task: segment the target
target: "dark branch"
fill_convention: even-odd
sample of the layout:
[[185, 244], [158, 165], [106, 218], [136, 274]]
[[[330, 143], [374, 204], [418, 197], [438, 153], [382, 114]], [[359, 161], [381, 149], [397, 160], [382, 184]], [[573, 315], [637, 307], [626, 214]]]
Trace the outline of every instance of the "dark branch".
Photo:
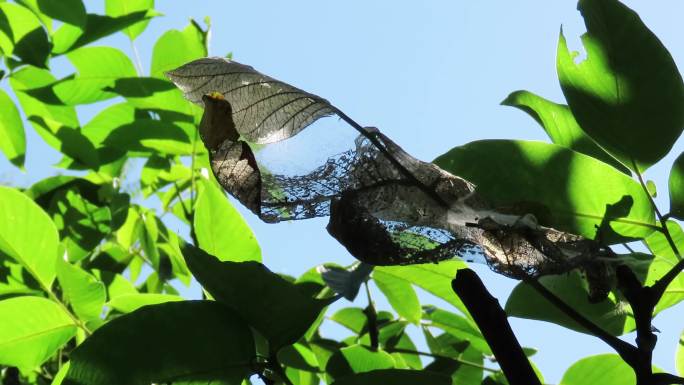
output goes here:
[[471, 269], [462, 269], [457, 272], [452, 284], [453, 289], [463, 302], [483, 334], [507, 379], [511, 385], [541, 385], [539, 380], [524, 353], [508, 322], [506, 314], [499, 304], [498, 300], [489, 293], [477, 275]]

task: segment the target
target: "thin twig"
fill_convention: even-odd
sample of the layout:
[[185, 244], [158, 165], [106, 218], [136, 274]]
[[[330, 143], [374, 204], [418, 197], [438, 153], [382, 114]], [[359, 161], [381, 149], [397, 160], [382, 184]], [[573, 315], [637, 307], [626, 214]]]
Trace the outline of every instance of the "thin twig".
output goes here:
[[385, 348], [384, 350], [390, 353], [399, 353], [417, 355], [453, 361], [463, 365], [474, 367], [491, 373], [495, 373], [500, 371], [500, 370], [487, 367], [483, 365], [469, 361], [458, 358], [443, 355], [420, 351], [413, 350], [409, 349], [395, 348]]
[[610, 334], [591, 321], [586, 318], [545, 287], [537, 279], [532, 279], [525, 282], [532, 286], [537, 292], [550, 302], [574, 321], [584, 328], [593, 335], [612, 347], [626, 362], [628, 356], [631, 363], [633, 362], [637, 353], [634, 346]]

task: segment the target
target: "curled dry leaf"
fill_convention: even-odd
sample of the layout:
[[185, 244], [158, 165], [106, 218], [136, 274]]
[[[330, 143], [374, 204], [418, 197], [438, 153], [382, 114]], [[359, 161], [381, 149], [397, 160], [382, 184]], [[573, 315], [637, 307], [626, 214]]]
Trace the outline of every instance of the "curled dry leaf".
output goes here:
[[493, 270], [513, 278], [524, 279], [581, 268], [587, 272], [598, 297], [606, 293], [606, 267], [599, 257], [606, 252], [591, 240], [538, 225], [533, 216], [504, 214], [491, 207], [479, 197], [473, 184], [434, 165], [414, 158], [376, 129], [355, 127], [362, 132], [351, 149], [332, 156], [308, 174], [295, 176], [274, 174], [260, 167], [248, 142], [269, 143], [286, 139], [296, 134], [321, 117], [336, 114], [348, 121], [344, 114], [324, 99], [259, 73], [251, 67], [221, 58], [205, 58], [190, 63], [166, 74], [185, 94], [189, 100], [203, 105], [205, 110], [200, 127], [201, 137], [210, 154], [212, 169], [221, 186], [264, 221], [273, 222], [331, 216], [327, 230], [358, 259], [372, 265], [390, 265], [435, 262], [457, 256], [470, 260], [482, 258]]

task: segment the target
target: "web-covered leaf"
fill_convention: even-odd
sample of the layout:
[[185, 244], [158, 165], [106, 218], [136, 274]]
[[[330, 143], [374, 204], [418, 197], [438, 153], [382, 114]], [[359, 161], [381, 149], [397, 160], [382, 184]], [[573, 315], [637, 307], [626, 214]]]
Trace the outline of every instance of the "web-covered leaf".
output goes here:
[[[330, 216], [328, 231], [359, 260], [374, 265], [391, 265], [436, 262], [457, 256], [469, 260], [483, 260], [495, 271], [518, 279], [561, 273], [579, 267], [592, 272], [598, 283], [605, 282], [606, 266], [596, 258], [602, 252], [596, 243], [578, 236], [539, 226], [533, 216], [505, 214], [489, 206], [476, 192], [473, 184], [434, 165], [414, 158], [376, 129], [355, 127], [362, 132], [350, 149], [331, 156], [321, 165], [304, 174], [290, 175], [275, 173], [260, 165], [248, 141], [268, 142], [289, 138], [320, 117], [334, 113], [344, 118], [343, 114], [325, 100], [258, 73], [252, 68], [224, 59], [200, 59], [168, 74], [183, 89], [189, 99], [204, 104], [205, 111], [200, 127], [200, 135], [210, 154], [212, 171], [221, 185], [264, 221], [273, 222]], [[300, 100], [307, 100], [324, 114], [299, 117], [303, 110], [288, 110], [289, 102], [296, 104]], [[256, 82], [270, 85], [246, 87]]]

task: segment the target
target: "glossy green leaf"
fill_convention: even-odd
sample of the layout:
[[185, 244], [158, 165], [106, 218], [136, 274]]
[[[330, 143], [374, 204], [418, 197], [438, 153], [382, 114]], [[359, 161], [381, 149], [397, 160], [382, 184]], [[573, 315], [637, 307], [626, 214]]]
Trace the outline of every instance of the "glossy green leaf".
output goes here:
[[46, 32], [37, 16], [28, 9], [18, 4], [3, 1], [0, 5], [0, 48], [6, 56], [14, 55], [25, 63], [40, 67], [46, 68], [47, 59], [50, 53], [50, 43]]
[[603, 354], [583, 358], [572, 365], [564, 374], [559, 385], [584, 385], [588, 384], [619, 385], [634, 384], [636, 380], [634, 373], [631, 367], [624, 362], [618, 355], [612, 354]]
[[669, 181], [670, 210], [670, 214], [674, 217], [684, 221], [684, 152], [682, 152], [675, 161], [670, 172]]
[[586, 59], [578, 62], [577, 54], [569, 51], [565, 38], [561, 32], [557, 54], [557, 69], [562, 90], [575, 117], [583, 130], [605, 149], [632, 169], [644, 170], [665, 156], [672, 147], [684, 128], [684, 86], [681, 76], [671, 55], [656, 36], [645, 26], [637, 14], [617, 0], [580, 0], [578, 7], [585, 21], [588, 32], [581, 37], [587, 55]]
[[132, 313], [116, 318], [98, 329], [71, 354], [70, 367], [63, 385], [146, 385], [152, 383], [235, 384], [251, 372], [251, 363], [255, 357], [254, 342], [249, 329], [239, 316], [217, 302], [209, 301], [184, 301], [144, 307]]
[[254, 235], [240, 214], [230, 203], [223, 192], [213, 184], [206, 180], [202, 180], [203, 189], [197, 200], [194, 218], [194, 227], [200, 247], [210, 254], [215, 256], [223, 261], [261, 261], [261, 251]]
[[591, 138], [582, 131], [567, 105], [557, 104], [528, 91], [514, 91], [501, 104], [518, 108], [527, 113], [541, 125], [553, 143], [593, 157], [611, 165], [624, 172], [630, 174], [629, 170], [595, 143]]
[[[119, 17], [133, 13], [143, 11], [147, 12], [149, 10], [153, 9], [154, 5], [154, 0], [105, 0], [105, 10], [107, 15], [114, 17]], [[134, 39], [143, 32], [149, 23], [149, 19], [144, 20], [136, 23], [127, 28], [123, 29], [123, 33], [127, 35], [132, 41]]]
[[467, 318], [447, 311], [432, 307], [428, 307], [425, 312], [424, 319], [429, 321], [428, 325], [441, 329], [460, 340], [469, 342], [472, 347], [485, 354], [490, 355], [492, 354], [489, 346], [477, 327], [470, 322]]
[[[73, 79], [61, 80], [52, 87], [57, 100], [51, 103], [62, 103], [68, 105], [86, 104], [108, 99], [117, 95], [104, 89], [114, 86], [116, 79], [136, 76], [136, 71], [130, 59], [121, 51], [112, 47], [85, 47], [68, 53], [67, 57], [76, 69], [77, 73]], [[43, 98], [44, 103], [52, 102]]]
[[533, 213], [541, 224], [594, 239], [599, 234], [602, 242], [615, 243], [624, 241], [626, 237], [638, 238], [647, 236], [652, 232], [655, 221], [653, 210], [647, 195], [636, 181], [603, 162], [560, 146], [540, 142], [505, 140], [484, 140], [470, 143], [453, 149], [436, 159], [435, 163], [447, 171], [473, 182], [480, 194], [496, 207], [514, 208], [520, 214]]
[[32, 370], [49, 358], [56, 351], [75, 335], [76, 331], [75, 323], [61, 307], [52, 301], [38, 297], [23, 296], [0, 301], [0, 319], [2, 323], [0, 330], [0, 365], [16, 366], [22, 369]]
[[320, 312], [329, 304], [330, 300], [314, 299], [295, 284], [289, 282], [271, 272], [263, 265], [255, 261], [241, 262], [223, 262], [193, 246], [185, 245], [183, 251], [188, 266], [195, 277], [216, 300], [232, 308], [253, 327], [266, 337], [274, 349], [296, 342], [317, 318]]
[[106, 299], [106, 293], [104, 284], [82, 269], [63, 260], [59, 259], [57, 263], [57, 276], [65, 298], [78, 317], [82, 320], [86, 322], [99, 319]]
[[0, 90], [0, 116], [3, 116], [0, 120], [0, 149], [11, 163], [20, 168], [23, 168], [24, 164], [26, 148], [26, 139], [23, 124], [17, 108], [12, 99], [4, 91]]
[[[45, 290], [50, 290], [55, 274], [59, 243], [58, 234], [54, 224], [50, 218], [40, 207], [24, 194], [14, 189], [0, 186], [0, 251], [17, 261], [37, 280]], [[37, 238], [36, 234], [41, 234]]]
[[54, 19], [77, 26], [84, 26], [86, 22], [86, 10], [82, 0], [62, 0], [58, 1], [48, 0], [37, 0], [37, 4], [40, 12]]
[[405, 280], [393, 276], [382, 271], [376, 270], [373, 274], [373, 280], [378, 287], [383, 293], [393, 308], [401, 316], [410, 322], [417, 324], [420, 322], [422, 312], [418, 298], [411, 284]]
[[379, 384], [386, 385], [413, 385], [420, 384], [443, 385], [452, 385], [451, 378], [441, 374], [424, 371], [405, 370], [397, 369], [386, 369], [384, 370], [378, 370], [346, 376], [335, 380], [332, 385], [375, 385]]
[[144, 306], [160, 304], [170, 302], [183, 301], [182, 297], [176, 295], [152, 293], [132, 293], [117, 296], [115, 297], [107, 303], [108, 306], [122, 313], [130, 313]]
[[375, 272], [381, 272], [406, 281], [411, 283], [438, 297], [449, 303], [465, 314], [467, 314], [467, 310], [459, 298], [455, 295], [451, 286], [451, 282], [454, 278], [457, 270], [468, 267], [464, 262], [454, 260], [442, 262], [438, 264], [426, 264], [403, 266], [380, 266], [376, 267]]
[[[589, 302], [589, 292], [579, 273], [573, 272], [566, 275], [554, 276], [547, 276], [540, 278], [540, 282], [549, 290], [578, 312], [608, 332], [614, 335], [621, 335], [634, 329], [634, 323], [633, 318], [629, 317], [612, 294], [605, 300], [596, 304]], [[528, 284], [520, 282], [514, 289], [506, 302], [505, 309], [509, 316], [547, 321], [581, 332], [588, 332], [549, 302]]]
[[193, 60], [207, 56], [206, 48], [203, 39], [202, 31], [198, 30], [197, 26], [192, 22], [183, 31], [175, 30], [170, 30], [164, 33], [157, 41], [154, 46], [152, 54], [150, 74], [156, 77], [164, 78], [164, 72], [174, 69]]

